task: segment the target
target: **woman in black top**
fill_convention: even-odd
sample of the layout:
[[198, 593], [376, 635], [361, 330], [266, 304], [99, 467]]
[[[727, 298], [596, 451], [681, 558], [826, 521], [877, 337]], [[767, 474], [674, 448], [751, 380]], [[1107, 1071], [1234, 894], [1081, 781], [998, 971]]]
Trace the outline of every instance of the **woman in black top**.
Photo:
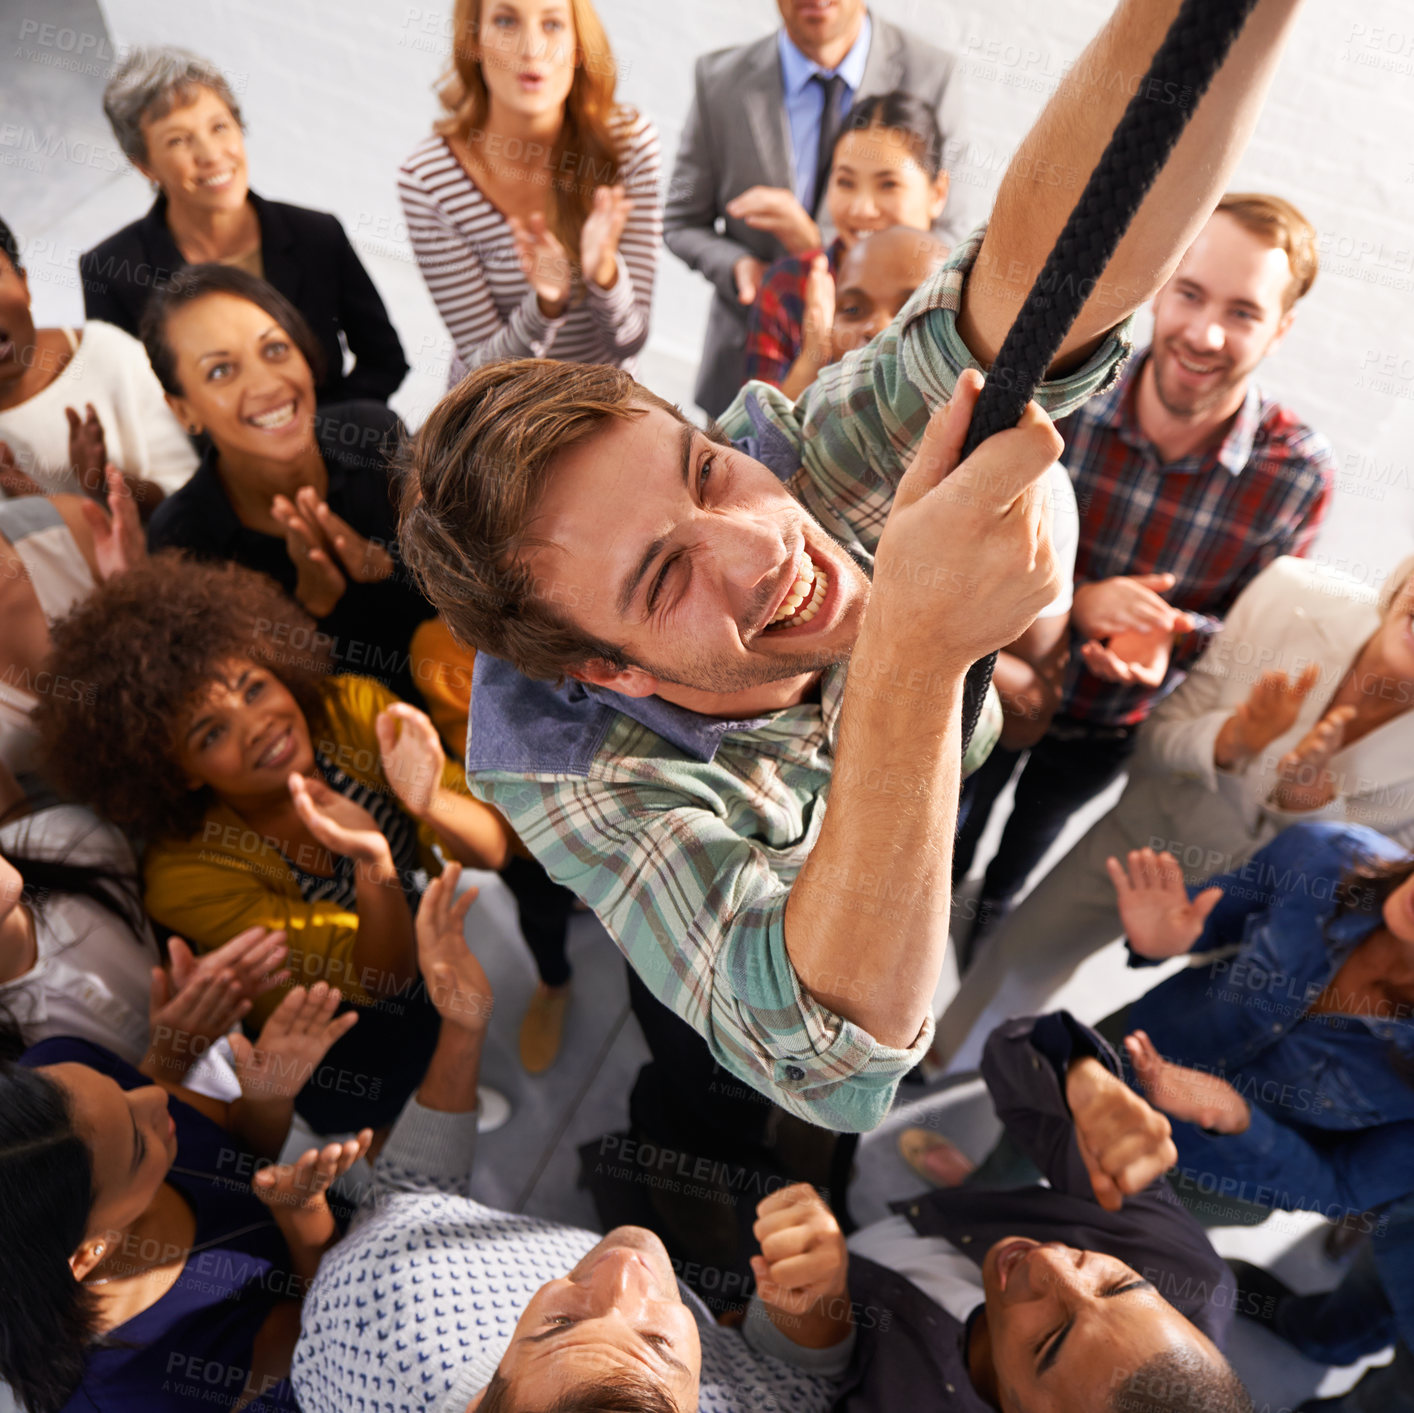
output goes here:
[[[368, 398], [386, 401], [409, 371], [402, 349], [379, 295], [338, 220], [331, 214], [262, 199], [249, 190], [240, 109], [221, 72], [198, 56], [176, 48], [138, 48], [124, 61], [105, 90], [104, 107], [121, 148], [160, 192], [149, 212], [80, 257], [87, 318], [104, 320], [137, 335], [144, 309], [153, 290], [186, 264], [211, 261], [236, 266], [268, 281], [304, 315], [322, 350], [326, 376], [319, 388], [321, 404]], [[344, 375], [341, 336], [356, 361]]]
[[[207, 559], [232, 560], [273, 577], [314, 616], [339, 669], [376, 677], [402, 696], [418, 701], [408, 655], [412, 633], [435, 612], [393, 558], [398, 514], [390, 462], [403, 426], [382, 402], [358, 401], [315, 409], [315, 391], [321, 351], [299, 313], [272, 287], [236, 267], [209, 264], [188, 267], [152, 296], [141, 330], [150, 360], [176, 414], [193, 433], [203, 432], [210, 443], [194, 477], [159, 506], [147, 530], [150, 549], [181, 548]], [[318, 645], [290, 643], [290, 651], [307, 654]]]

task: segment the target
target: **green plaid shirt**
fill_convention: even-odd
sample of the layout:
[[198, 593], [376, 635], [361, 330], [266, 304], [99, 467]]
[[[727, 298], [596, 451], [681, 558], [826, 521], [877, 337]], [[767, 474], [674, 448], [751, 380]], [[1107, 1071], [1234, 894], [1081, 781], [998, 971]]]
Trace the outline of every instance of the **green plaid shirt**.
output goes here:
[[[586, 900], [652, 993], [704, 1036], [724, 1069], [797, 1115], [837, 1131], [868, 1131], [885, 1118], [901, 1076], [916, 1064], [931, 1039], [931, 1020], [907, 1049], [886, 1047], [805, 992], [787, 954], [783, 923], [787, 895], [822, 828], [847, 669], [825, 671], [819, 698], [748, 723], [715, 723], [714, 747], [673, 741], [634, 718], [634, 702], [597, 689], [591, 693], [614, 710], [585, 773], [550, 773], [477, 769], [469, 780], [474, 792], [501, 810], [552, 877]], [[824, 372], [796, 405], [764, 383], [747, 385], [720, 421], [730, 439], [758, 438], [764, 460], [779, 460], [784, 450], [798, 466], [788, 488], [832, 534], [869, 565], [896, 489], [932, 410], [950, 396], [960, 371], [975, 364], [954, 326], [965, 279], [981, 243], [979, 230], [920, 288], [885, 334]], [[1056, 418], [1113, 383], [1130, 347], [1122, 326], [1079, 371], [1042, 386], [1037, 400]], [[840, 883], [888, 908], [895, 880], [862, 872]], [[994, 702], [969, 753], [974, 768], [994, 744], [1001, 719]]]

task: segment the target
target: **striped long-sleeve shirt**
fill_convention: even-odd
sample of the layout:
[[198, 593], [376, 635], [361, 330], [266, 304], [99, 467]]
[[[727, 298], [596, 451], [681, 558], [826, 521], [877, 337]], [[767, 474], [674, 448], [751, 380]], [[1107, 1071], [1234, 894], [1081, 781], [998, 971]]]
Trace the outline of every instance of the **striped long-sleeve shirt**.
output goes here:
[[449, 386], [481, 364], [510, 358], [543, 357], [572, 362], [607, 363], [635, 371], [635, 356], [646, 341], [662, 225], [659, 139], [647, 117], [619, 107], [609, 125], [619, 157], [619, 179], [633, 205], [618, 246], [616, 282], [608, 288], [578, 280], [569, 307], [558, 317], [546, 318], [517, 259], [510, 227], [505, 215], [482, 193], [443, 137], [434, 135], [421, 142], [399, 169], [399, 191], [416, 259], [453, 342]]

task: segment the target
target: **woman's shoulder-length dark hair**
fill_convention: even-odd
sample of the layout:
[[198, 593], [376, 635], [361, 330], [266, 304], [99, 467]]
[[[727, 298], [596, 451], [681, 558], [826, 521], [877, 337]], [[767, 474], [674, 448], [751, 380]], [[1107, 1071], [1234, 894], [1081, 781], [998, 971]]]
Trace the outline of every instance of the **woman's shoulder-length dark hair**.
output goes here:
[[260, 308], [282, 327], [308, 363], [316, 386], [323, 383], [327, 369], [323, 350], [304, 316], [286, 296], [266, 281], [239, 267], [216, 263], [202, 263], [184, 267], [154, 289], [144, 309], [139, 331], [153, 370], [165, 392], [175, 397], [184, 395], [176, 370], [177, 355], [167, 333], [174, 312], [212, 294], [225, 294], [246, 300]]

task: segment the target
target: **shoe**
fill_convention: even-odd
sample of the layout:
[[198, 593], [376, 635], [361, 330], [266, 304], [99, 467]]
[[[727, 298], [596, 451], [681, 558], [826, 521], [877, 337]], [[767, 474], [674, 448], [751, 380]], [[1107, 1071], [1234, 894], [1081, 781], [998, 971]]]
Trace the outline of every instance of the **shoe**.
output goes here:
[[502, 1127], [509, 1119], [512, 1112], [511, 1105], [504, 1095], [498, 1091], [485, 1086], [478, 1086], [477, 1133], [487, 1133]]
[[926, 1128], [914, 1127], [903, 1130], [897, 1142], [900, 1155], [912, 1170], [932, 1186], [942, 1188], [957, 1188], [975, 1169], [975, 1164], [955, 1145], [939, 1134]]
[[519, 1048], [521, 1063], [528, 1074], [542, 1074], [551, 1067], [559, 1053], [570, 989], [568, 983], [558, 987], [550, 987], [539, 982], [528, 1004], [520, 1029]]
[[1295, 1291], [1272, 1272], [1241, 1259], [1228, 1259], [1226, 1263], [1236, 1280], [1238, 1289], [1236, 1311], [1242, 1316], [1261, 1323], [1272, 1324], [1282, 1303], [1295, 1295]]

